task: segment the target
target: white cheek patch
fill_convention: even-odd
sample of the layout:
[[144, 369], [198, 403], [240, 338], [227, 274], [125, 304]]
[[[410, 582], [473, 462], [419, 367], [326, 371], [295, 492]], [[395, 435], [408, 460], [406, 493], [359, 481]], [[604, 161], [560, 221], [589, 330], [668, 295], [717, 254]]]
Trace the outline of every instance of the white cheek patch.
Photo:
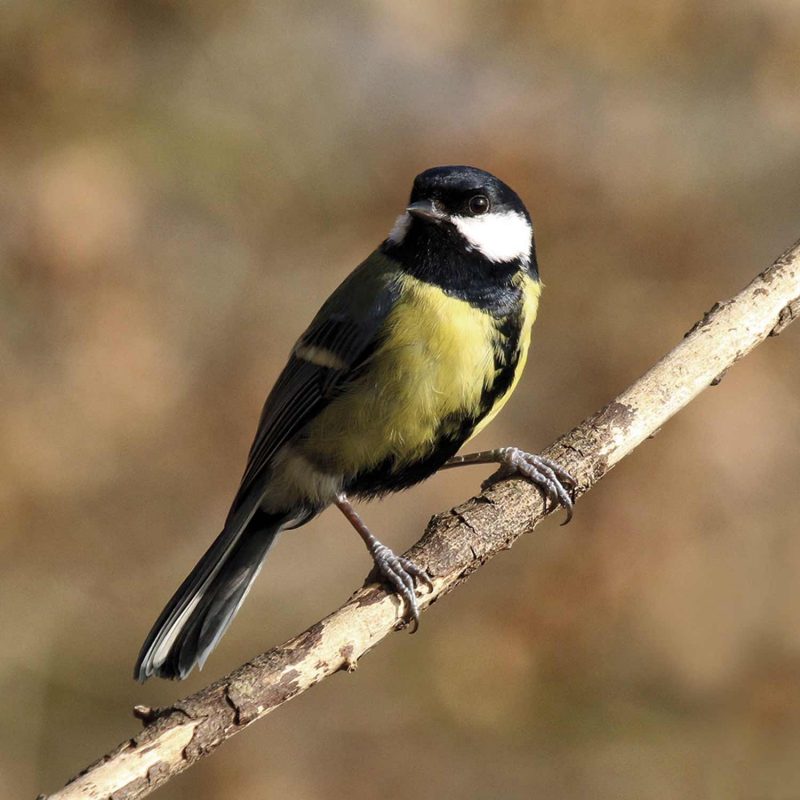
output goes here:
[[405, 237], [411, 224], [411, 215], [407, 212], [405, 212], [398, 216], [393, 227], [390, 232], [388, 238], [393, 244], [401, 244]]
[[529, 261], [532, 238], [532, 227], [524, 216], [515, 212], [499, 212], [473, 217], [453, 216], [451, 222], [471, 246], [480, 251], [485, 257], [494, 262], [508, 262], [518, 259]]

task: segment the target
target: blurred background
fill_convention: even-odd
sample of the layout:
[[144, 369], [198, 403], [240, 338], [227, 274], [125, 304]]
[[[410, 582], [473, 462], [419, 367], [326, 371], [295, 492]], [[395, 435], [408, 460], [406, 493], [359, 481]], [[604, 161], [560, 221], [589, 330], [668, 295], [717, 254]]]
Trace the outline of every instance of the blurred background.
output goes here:
[[[134, 703], [167, 704], [316, 621], [349, 596], [370, 568], [369, 556], [340, 515], [330, 512], [280, 541], [233, 627], [204, 669], [181, 685], [130, 679], [137, 648], [164, 603], [218, 531], [242, 470], [260, 406], [296, 337], [331, 290], [388, 232], [417, 172], [434, 164], [471, 163], [495, 172], [519, 191], [533, 213], [546, 291], [527, 375], [506, 410], [476, 444], [540, 448], [608, 401], [676, 343], [713, 302], [733, 294], [800, 236], [800, 6], [794, 0], [453, 2], [210, 2], [6, 0], [0, 32], [0, 797], [24, 797], [51, 790], [139, 727], [129, 712]], [[582, 500], [568, 529], [551, 519], [426, 614], [418, 636], [393, 635], [351, 675], [333, 677], [241, 735], [160, 791], [159, 798], [599, 798], [795, 798], [800, 796], [800, 407], [799, 330], [791, 328], [740, 363]], [[395, 549], [414, 543], [429, 517], [477, 492], [483, 473], [456, 471], [362, 511], [377, 533]]]

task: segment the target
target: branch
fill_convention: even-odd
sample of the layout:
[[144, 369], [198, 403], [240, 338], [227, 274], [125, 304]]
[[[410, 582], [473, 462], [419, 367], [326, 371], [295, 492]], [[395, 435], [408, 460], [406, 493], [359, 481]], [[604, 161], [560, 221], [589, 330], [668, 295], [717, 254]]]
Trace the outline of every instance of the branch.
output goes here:
[[[56, 800], [83, 798], [125, 800], [143, 797], [217, 748], [225, 740], [339, 670], [352, 671], [360, 658], [400, 625], [400, 601], [377, 583], [366, 583], [342, 607], [291, 640], [260, 655], [214, 683], [162, 710], [137, 706], [134, 712], [146, 725], [139, 734], [114, 749], [49, 798]], [[800, 241], [730, 301], [715, 304], [673, 350], [615, 400], [554, 443], [545, 454], [560, 461], [579, 480], [579, 494], [588, 491], [606, 473], [709, 385], [716, 385], [732, 365], [769, 336], [778, 334], [800, 315]], [[483, 563], [533, 528], [547, 515], [540, 492], [522, 480], [511, 479], [431, 520], [423, 537], [408, 553], [433, 576], [434, 589], [419, 599], [422, 610], [456, 587]]]

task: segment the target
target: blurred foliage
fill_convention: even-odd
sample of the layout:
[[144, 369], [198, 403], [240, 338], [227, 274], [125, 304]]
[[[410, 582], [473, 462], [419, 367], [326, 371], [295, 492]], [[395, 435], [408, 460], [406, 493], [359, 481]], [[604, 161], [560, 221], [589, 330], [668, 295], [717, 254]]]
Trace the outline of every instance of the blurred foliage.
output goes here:
[[[0, 27], [0, 453], [0, 714], [0, 797], [20, 797], [51, 789], [135, 729], [133, 703], [166, 704], [314, 621], [347, 596], [370, 567], [363, 547], [334, 512], [280, 541], [240, 616], [204, 671], [183, 684], [134, 685], [129, 674], [141, 640], [162, 605], [217, 531], [237, 482], [261, 403], [296, 336], [331, 289], [387, 232], [418, 171], [439, 163], [472, 163], [501, 175], [525, 197], [536, 222], [545, 293], [533, 357], [515, 400], [477, 443], [540, 447], [608, 400], [671, 346], [712, 303], [736, 291], [798, 236], [800, 189], [799, 5], [791, 0], [567, 2], [209, 2], [8, 0]], [[546, 525], [425, 616], [419, 636], [393, 636], [351, 676], [334, 679], [289, 705], [162, 790], [160, 798], [287, 797], [641, 798], [786, 798], [800, 796], [800, 548], [798, 331], [791, 329], [740, 364], [582, 501], [570, 528]], [[446, 474], [363, 512], [387, 543], [403, 548], [419, 536], [428, 516], [477, 490], [481, 471]]]

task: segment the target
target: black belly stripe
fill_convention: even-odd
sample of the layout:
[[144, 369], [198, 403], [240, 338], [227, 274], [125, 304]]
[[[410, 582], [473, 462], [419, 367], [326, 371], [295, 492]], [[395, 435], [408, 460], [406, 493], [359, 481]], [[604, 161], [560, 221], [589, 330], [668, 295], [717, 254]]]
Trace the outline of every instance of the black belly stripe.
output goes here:
[[440, 436], [434, 441], [431, 451], [425, 456], [412, 463], [399, 467], [393, 458], [388, 458], [370, 470], [360, 473], [346, 483], [344, 492], [366, 499], [374, 498], [410, 487], [433, 475], [448, 459], [454, 455], [469, 436], [476, 422], [465, 416], [450, 433]]
[[495, 378], [491, 387], [486, 387], [483, 394], [489, 399], [489, 405], [484, 414], [489, 412], [496, 401], [507, 393], [513, 382], [516, 374], [520, 356], [520, 340], [522, 329], [521, 311], [517, 309], [516, 313], [508, 315], [498, 326], [500, 349], [495, 355], [494, 363], [495, 371]]

